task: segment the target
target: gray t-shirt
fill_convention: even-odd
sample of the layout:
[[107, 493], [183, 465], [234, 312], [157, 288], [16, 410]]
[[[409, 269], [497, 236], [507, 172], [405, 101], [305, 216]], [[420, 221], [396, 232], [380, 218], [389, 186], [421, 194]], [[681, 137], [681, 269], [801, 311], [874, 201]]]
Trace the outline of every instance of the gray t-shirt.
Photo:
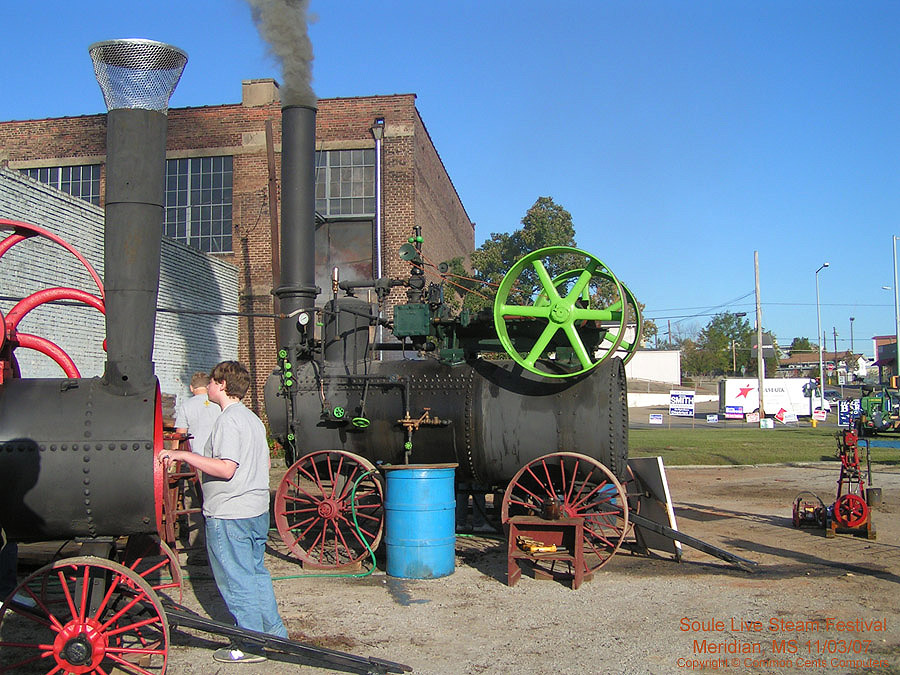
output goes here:
[[206, 393], [191, 396], [181, 404], [176, 414], [175, 427], [181, 429], [186, 429], [193, 437], [190, 441], [192, 452], [201, 453], [212, 430], [213, 426], [221, 411], [218, 405], [209, 401]]
[[253, 518], [269, 510], [269, 474], [270, 460], [265, 428], [260, 419], [242, 403], [235, 402], [225, 408], [216, 420], [209, 438], [203, 449], [204, 456], [234, 461], [238, 467], [230, 480], [216, 478], [203, 473], [202, 478], [203, 504], [203, 514], [208, 517], [227, 519]]

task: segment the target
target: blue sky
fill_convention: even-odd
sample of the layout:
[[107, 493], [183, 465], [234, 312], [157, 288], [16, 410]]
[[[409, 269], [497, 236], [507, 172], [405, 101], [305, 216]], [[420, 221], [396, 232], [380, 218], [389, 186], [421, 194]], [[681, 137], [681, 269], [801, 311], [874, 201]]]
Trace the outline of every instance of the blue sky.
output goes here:
[[[892, 236], [900, 233], [900, 3], [767, 0], [715, 2], [645, 0], [532, 2], [311, 0], [314, 89], [319, 98], [415, 92], [419, 110], [476, 229], [476, 246], [494, 232], [513, 231], [538, 196], [550, 196], [573, 214], [579, 246], [601, 259], [627, 284], [664, 332], [685, 335], [702, 328], [716, 311], [746, 312], [754, 321], [754, 250], [759, 252], [763, 325], [787, 346], [795, 336], [816, 337], [815, 270], [826, 260], [831, 266], [819, 273], [822, 321], [828, 348], [849, 349], [851, 315], [855, 350], [872, 355], [871, 336], [895, 332], [893, 280]], [[175, 107], [239, 102], [241, 79], [279, 76], [279, 68], [259, 38], [244, 0], [4, 3], [5, 32], [0, 63], [0, 120], [92, 114], [105, 111], [86, 51], [91, 41], [138, 36], [172, 43], [189, 53], [189, 64], [170, 104]]]

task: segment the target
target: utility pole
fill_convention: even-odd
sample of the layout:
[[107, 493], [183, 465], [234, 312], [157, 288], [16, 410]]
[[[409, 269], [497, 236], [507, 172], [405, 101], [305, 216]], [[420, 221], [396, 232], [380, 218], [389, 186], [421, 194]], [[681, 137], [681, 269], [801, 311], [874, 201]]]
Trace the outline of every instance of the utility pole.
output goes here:
[[754, 251], [755, 292], [756, 298], [756, 312], [757, 344], [758, 348], [757, 355], [758, 379], [759, 403], [759, 409], [760, 421], [761, 423], [765, 416], [764, 399], [764, 389], [765, 363], [763, 353], [762, 322], [759, 272], [758, 251]]

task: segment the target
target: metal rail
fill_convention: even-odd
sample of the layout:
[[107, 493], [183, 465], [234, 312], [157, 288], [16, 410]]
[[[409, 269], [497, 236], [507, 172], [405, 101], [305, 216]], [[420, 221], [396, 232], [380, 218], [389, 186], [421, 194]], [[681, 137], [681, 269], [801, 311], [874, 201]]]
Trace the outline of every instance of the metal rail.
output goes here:
[[629, 510], [629, 520], [638, 526], [655, 532], [738, 566], [743, 570], [751, 572], [756, 570], [759, 563], [733, 554], [666, 526], [660, 524], [633, 512]]
[[301, 655], [319, 662], [325, 667], [332, 667], [336, 669], [350, 669], [355, 672], [377, 675], [412, 672], [412, 667], [373, 657], [363, 657], [303, 643], [214, 621], [163, 598], [161, 598], [170, 628], [183, 627], [238, 639], [246, 643], [293, 655]]

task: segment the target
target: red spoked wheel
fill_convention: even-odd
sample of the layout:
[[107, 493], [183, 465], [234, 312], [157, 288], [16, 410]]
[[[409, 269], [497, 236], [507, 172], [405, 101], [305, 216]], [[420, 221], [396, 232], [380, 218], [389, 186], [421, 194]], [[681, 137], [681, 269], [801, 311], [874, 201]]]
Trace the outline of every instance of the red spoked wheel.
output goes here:
[[[583, 574], [590, 574], [606, 564], [622, 544], [629, 527], [627, 497], [622, 485], [607, 467], [589, 456], [565, 452], [545, 455], [532, 461], [519, 470], [510, 482], [503, 497], [501, 516], [505, 525], [512, 516], [522, 515], [548, 517], [553, 516], [584, 519], [582, 540]], [[535, 560], [533, 564], [552, 575], [559, 573], [559, 565], [572, 566], [568, 562]]]
[[53, 233], [41, 227], [17, 221], [0, 219], [0, 231], [12, 231], [0, 243], [0, 259], [14, 246], [33, 237], [39, 237], [57, 244], [73, 255], [87, 271], [97, 288], [99, 295], [93, 295], [82, 290], [66, 287], [57, 287], [40, 290], [20, 300], [3, 319], [4, 340], [0, 340], [0, 376], [6, 378], [19, 376], [14, 352], [17, 347], [33, 349], [49, 357], [61, 367], [67, 377], [79, 378], [80, 374], [74, 362], [68, 354], [56, 344], [42, 337], [18, 332], [17, 327], [24, 317], [35, 308], [44, 304], [61, 300], [70, 300], [83, 303], [105, 313], [105, 299], [102, 281], [89, 262], [70, 245]]
[[171, 548], [156, 535], [148, 534], [129, 535], [123, 555], [122, 564], [138, 574], [143, 579], [147, 582], [156, 593], [165, 593], [180, 604], [182, 600], [182, 575], [177, 556]]
[[841, 527], [852, 528], [856, 528], [865, 523], [868, 518], [869, 512], [868, 506], [863, 498], [854, 493], [848, 493], [839, 497], [834, 506], [834, 518]]
[[359, 562], [378, 546], [382, 537], [384, 521], [384, 496], [381, 478], [373, 464], [361, 457], [345, 451], [328, 450], [313, 452], [302, 457], [289, 468], [276, 492], [274, 508], [276, 526], [285, 544], [296, 557], [314, 568], [337, 569]]
[[93, 557], [79, 557], [58, 561], [42, 568], [28, 577], [15, 591], [31, 599], [36, 607], [28, 608], [6, 602], [0, 610], [0, 624], [3, 628], [0, 643], [0, 672], [19, 673], [54, 673], [103, 675], [115, 672], [139, 675], [162, 675], [166, 670], [169, 634], [165, 613], [155, 592], [138, 574], [117, 563]]

